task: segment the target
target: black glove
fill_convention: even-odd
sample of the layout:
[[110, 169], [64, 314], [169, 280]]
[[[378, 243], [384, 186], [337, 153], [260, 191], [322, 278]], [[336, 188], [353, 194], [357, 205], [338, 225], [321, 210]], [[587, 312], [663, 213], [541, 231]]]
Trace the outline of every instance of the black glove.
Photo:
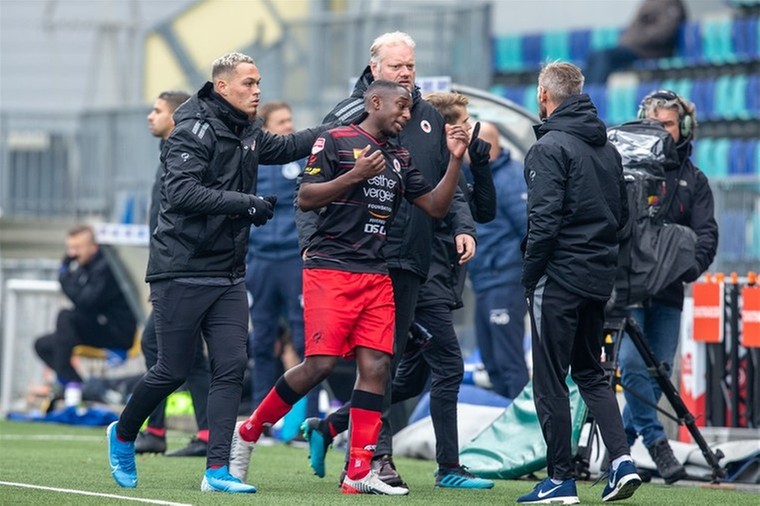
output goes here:
[[252, 200], [251, 207], [249, 207], [248, 212], [249, 219], [254, 226], [263, 226], [267, 221], [273, 217], [274, 211], [274, 202], [276, 202], [276, 196], [270, 196], [262, 198], [257, 196], [251, 196]]
[[72, 257], [67, 255], [65, 255], [62, 260], [59, 270], [59, 273], [64, 273], [71, 269], [72, 265], [76, 260], [76, 257]]
[[474, 127], [468, 149], [468, 153], [470, 160], [470, 167], [487, 165], [490, 159], [489, 155], [490, 155], [491, 144], [483, 140], [478, 137], [480, 129], [480, 124], [478, 121]]

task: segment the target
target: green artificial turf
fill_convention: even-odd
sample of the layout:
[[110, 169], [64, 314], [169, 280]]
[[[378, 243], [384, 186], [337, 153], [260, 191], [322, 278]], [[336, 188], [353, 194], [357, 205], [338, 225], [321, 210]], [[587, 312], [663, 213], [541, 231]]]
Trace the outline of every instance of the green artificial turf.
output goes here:
[[[202, 458], [170, 458], [152, 455], [137, 457], [139, 484], [135, 490], [120, 489], [111, 478], [107, 458], [104, 428], [83, 428], [60, 425], [0, 421], [0, 505], [15, 504], [95, 505], [140, 503], [121, 499], [24, 488], [4, 483], [26, 484], [157, 501], [201, 505], [257, 503], [285, 505], [306, 504], [383, 504], [392, 503], [440, 505], [487, 504], [514, 504], [517, 497], [531, 490], [535, 483], [530, 481], [498, 481], [492, 490], [452, 490], [434, 489], [435, 463], [426, 461], [397, 458], [396, 463], [400, 473], [410, 486], [410, 495], [406, 497], [342, 496], [336, 482], [343, 462], [342, 453], [331, 450], [328, 455], [326, 478], [320, 479], [313, 475], [307, 461], [308, 450], [281, 445], [256, 448], [252, 459], [249, 482], [257, 486], [258, 492], [254, 495], [210, 493], [202, 493], [199, 487], [206, 460]], [[740, 491], [708, 489], [701, 487], [671, 486], [644, 484], [632, 498], [618, 504], [683, 506], [710, 505], [760, 505], [760, 495]], [[601, 504], [602, 482], [592, 488], [590, 482], [578, 482], [578, 493], [583, 504]], [[187, 441], [188, 435], [171, 432], [169, 440], [170, 449], [176, 449]]]

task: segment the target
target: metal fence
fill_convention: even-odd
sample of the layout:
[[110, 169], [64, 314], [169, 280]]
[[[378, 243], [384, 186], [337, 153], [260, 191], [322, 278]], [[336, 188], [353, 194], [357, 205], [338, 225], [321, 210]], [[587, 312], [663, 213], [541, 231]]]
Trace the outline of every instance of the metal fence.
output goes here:
[[474, 2], [446, 6], [417, 3], [411, 2], [383, 4], [383, 10], [367, 12], [358, 9], [343, 13], [316, 13], [308, 19], [282, 24], [283, 35], [279, 44], [266, 47], [254, 45], [245, 49], [255, 56], [264, 77], [263, 100], [282, 99], [289, 101], [299, 117], [305, 118], [305, 125], [317, 123], [340, 100], [346, 97], [351, 88], [352, 79], [358, 77], [368, 63], [370, 46], [375, 37], [383, 33], [397, 30], [409, 33], [416, 42], [417, 76], [450, 76], [454, 82], [485, 89], [491, 82], [491, 48], [490, 27], [491, 7], [490, 3]]
[[138, 223], [145, 222], [150, 190], [158, 160], [158, 141], [152, 138], [146, 126], [146, 118], [149, 108], [144, 108], [91, 112], [75, 115], [32, 113], [0, 113], [0, 216], [20, 220], [67, 216], [80, 217], [96, 216], [102, 219]]
[[719, 245], [717, 255], [710, 271], [727, 273], [736, 272], [743, 276], [750, 270], [756, 272], [760, 270], [760, 178], [735, 178], [713, 179], [710, 184], [715, 198], [715, 213], [719, 228]]

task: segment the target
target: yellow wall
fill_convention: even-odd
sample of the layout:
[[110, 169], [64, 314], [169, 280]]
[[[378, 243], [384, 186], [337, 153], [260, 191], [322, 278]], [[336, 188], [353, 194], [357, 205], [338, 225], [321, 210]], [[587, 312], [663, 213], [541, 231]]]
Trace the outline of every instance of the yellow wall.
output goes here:
[[[178, 15], [172, 23], [172, 29], [199, 73], [204, 76], [210, 76], [211, 61], [228, 52], [240, 50], [256, 41], [265, 45], [277, 42], [282, 35], [274, 14], [285, 21], [306, 18], [309, 11], [309, 0], [273, 0], [269, 2], [258, 0], [204, 0]], [[189, 92], [196, 91], [188, 81], [174, 55], [160, 34], [153, 32], [146, 38], [144, 76], [144, 100], [151, 103], [159, 93], [168, 89], [183, 89]], [[269, 11], [271, 6], [276, 12]]]

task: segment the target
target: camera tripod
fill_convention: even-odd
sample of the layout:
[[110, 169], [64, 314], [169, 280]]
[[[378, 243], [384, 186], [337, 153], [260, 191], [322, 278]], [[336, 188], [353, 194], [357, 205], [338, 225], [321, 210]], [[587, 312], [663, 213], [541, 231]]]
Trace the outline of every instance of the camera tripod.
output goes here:
[[[686, 426], [712, 470], [712, 482], [717, 483], [726, 476], [726, 470], [718, 463], [724, 456], [720, 450], [713, 452], [697, 427], [695, 418], [688, 409], [670, 380], [669, 371], [665, 364], [658, 361], [637, 323], [629, 314], [609, 316], [605, 323], [605, 345], [606, 361], [602, 363], [607, 373], [612, 388], [619, 384], [631, 394], [682, 426]], [[638, 393], [624, 385], [617, 374], [618, 364], [618, 354], [621, 342], [625, 334], [629, 336], [645, 363], [650, 374], [654, 377], [675, 413], [675, 416], [645, 399]], [[590, 477], [589, 463], [591, 440], [597, 429], [595, 420], [590, 420], [589, 442], [585, 448], [580, 448], [576, 460], [576, 473], [580, 476]]]

